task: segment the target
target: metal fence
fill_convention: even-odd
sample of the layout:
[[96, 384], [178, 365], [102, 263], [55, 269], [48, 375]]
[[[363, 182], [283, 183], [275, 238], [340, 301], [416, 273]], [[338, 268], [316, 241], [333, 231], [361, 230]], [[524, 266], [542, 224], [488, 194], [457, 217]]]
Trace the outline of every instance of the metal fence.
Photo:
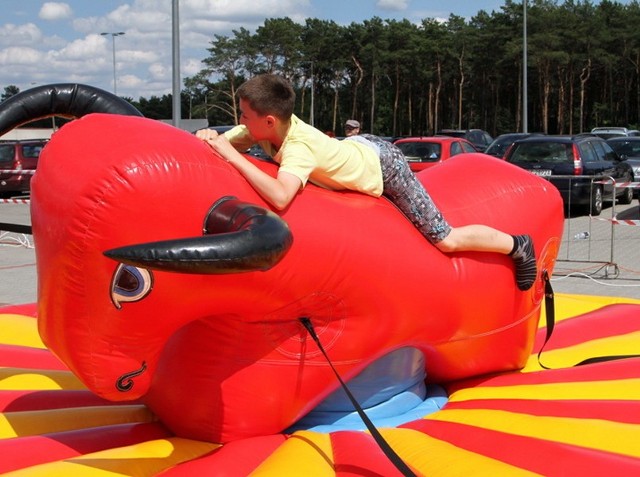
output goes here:
[[[558, 263], [554, 275], [564, 275], [578, 272], [602, 278], [620, 278], [628, 280], [640, 280], [640, 231], [636, 228], [640, 223], [638, 211], [638, 203], [635, 199], [631, 204], [619, 204], [614, 194], [613, 198], [603, 209], [601, 215], [597, 216], [590, 215], [588, 206], [582, 215], [574, 213], [574, 204], [567, 203], [565, 221], [561, 247], [558, 257]], [[597, 177], [591, 179], [592, 190], [597, 183], [616, 189], [629, 188], [640, 189], [640, 182], [631, 182], [617, 183], [612, 177]], [[562, 176], [570, 180], [572, 176]], [[574, 177], [584, 179], [584, 175]]]

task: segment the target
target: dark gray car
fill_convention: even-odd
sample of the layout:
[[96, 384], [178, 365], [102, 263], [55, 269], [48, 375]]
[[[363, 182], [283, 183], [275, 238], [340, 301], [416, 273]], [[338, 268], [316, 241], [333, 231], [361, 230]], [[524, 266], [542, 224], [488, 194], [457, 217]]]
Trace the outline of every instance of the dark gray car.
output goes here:
[[495, 157], [502, 158], [505, 154], [507, 150], [515, 141], [536, 135], [543, 135], [540, 133], [507, 133], [498, 136], [487, 148], [484, 152]]
[[484, 152], [487, 147], [493, 142], [493, 137], [486, 131], [479, 129], [467, 129], [463, 130], [449, 129], [444, 129], [437, 132], [436, 135], [463, 138], [472, 143], [480, 152]]
[[632, 167], [634, 174], [634, 181], [640, 180], [640, 137], [617, 137], [609, 139], [606, 141], [611, 147], [621, 158], [626, 160]]
[[591, 134], [582, 134], [574, 136], [535, 136], [515, 142], [504, 157], [506, 161], [528, 170], [533, 173], [546, 178], [558, 188], [566, 207], [585, 206], [594, 217], [600, 214], [605, 200], [613, 200], [614, 193], [620, 203], [629, 204], [633, 199], [633, 189], [629, 187], [623, 188], [615, 187], [611, 179], [618, 183], [631, 182], [633, 178], [633, 171], [629, 163], [618, 155], [603, 139]]

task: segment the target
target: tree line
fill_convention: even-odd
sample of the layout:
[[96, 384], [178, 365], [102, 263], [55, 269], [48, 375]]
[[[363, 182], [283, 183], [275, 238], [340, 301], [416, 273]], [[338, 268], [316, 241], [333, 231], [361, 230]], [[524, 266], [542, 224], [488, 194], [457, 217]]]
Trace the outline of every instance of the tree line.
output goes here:
[[[297, 92], [296, 114], [319, 129], [335, 131], [340, 136], [345, 119], [354, 118], [362, 122], [364, 131], [382, 135], [430, 135], [443, 128], [481, 128], [495, 135], [522, 130], [526, 113], [523, 109], [524, 11], [522, 2], [506, 0], [500, 11], [488, 12], [481, 10], [469, 20], [452, 14], [445, 22], [428, 17], [421, 21], [372, 19], [344, 26], [330, 20], [308, 19], [302, 25], [287, 18], [268, 18], [254, 33], [242, 27], [228, 36], [213, 35], [201, 72], [184, 80], [181, 101], [183, 118], [208, 118], [210, 125], [237, 124], [239, 117], [236, 90], [246, 79], [261, 73], [277, 73], [289, 78]], [[637, 128], [640, 122], [640, 8], [637, 0], [626, 4], [611, 2], [532, 0], [527, 3], [527, 130], [552, 134], [573, 134], [608, 125]], [[146, 117], [171, 118], [171, 95], [130, 100]]]
[[[292, 81], [298, 93], [297, 114], [320, 129], [333, 130], [340, 134], [344, 121], [349, 118], [359, 119], [367, 131], [383, 135], [432, 134], [441, 128], [482, 128], [493, 134], [523, 130], [523, 114], [524, 10], [522, 3], [507, 0], [500, 10], [489, 13], [481, 10], [469, 20], [453, 15], [443, 22], [429, 17], [417, 24], [406, 20], [384, 20], [377, 18], [342, 26], [330, 20], [308, 19], [303, 25], [286, 18], [267, 19], [254, 33], [241, 28], [229, 36], [214, 35], [200, 73], [185, 80], [183, 104], [190, 117], [207, 117], [212, 125], [234, 123], [239, 119], [234, 90], [247, 78], [263, 72], [282, 74]], [[571, 1], [534, 0], [527, 2], [527, 130], [556, 134], [572, 134], [587, 131], [596, 126], [612, 125], [637, 127], [640, 109], [640, 7], [638, 3]]]

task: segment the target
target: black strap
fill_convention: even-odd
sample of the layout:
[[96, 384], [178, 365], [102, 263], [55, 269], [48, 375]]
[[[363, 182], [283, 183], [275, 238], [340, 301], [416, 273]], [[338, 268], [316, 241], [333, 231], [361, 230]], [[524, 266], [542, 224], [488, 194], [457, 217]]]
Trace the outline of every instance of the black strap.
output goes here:
[[542, 276], [545, 288], [545, 305], [546, 327], [546, 337], [538, 353], [537, 357], [539, 365], [544, 369], [551, 369], [542, 364], [541, 359], [541, 355], [543, 350], [550, 338], [553, 332], [555, 323], [555, 317], [554, 294], [549, 275], [547, 270], [543, 270]]
[[17, 233], [23, 234], [27, 234], [32, 235], [32, 227], [27, 225], [14, 224], [6, 223], [0, 223], [0, 230]]
[[406, 477], [417, 477], [415, 474], [390, 446], [370, 420], [364, 411], [350, 391], [338, 373], [325, 351], [316, 334], [310, 319], [305, 316], [299, 320], [307, 330], [315, 342], [327, 361], [348, 397], [357, 412], [378, 445], [387, 457], [402, 474]]
[[[550, 278], [547, 271], [545, 270], [542, 275], [545, 286], [545, 304], [546, 326], [546, 334], [545, 339], [537, 355], [539, 365], [544, 369], [550, 369], [541, 363], [541, 355], [543, 350], [550, 338], [553, 332], [555, 323], [555, 310], [554, 293], [551, 285]], [[640, 357], [640, 354], [631, 354], [627, 355], [618, 355], [602, 356], [589, 358], [577, 363], [573, 367], [578, 366], [616, 360]]]
[[629, 355], [615, 355], [594, 357], [586, 359], [574, 365], [574, 366], [578, 366], [604, 362], [632, 358], [636, 358], [640, 357], [640, 354], [631, 354]]

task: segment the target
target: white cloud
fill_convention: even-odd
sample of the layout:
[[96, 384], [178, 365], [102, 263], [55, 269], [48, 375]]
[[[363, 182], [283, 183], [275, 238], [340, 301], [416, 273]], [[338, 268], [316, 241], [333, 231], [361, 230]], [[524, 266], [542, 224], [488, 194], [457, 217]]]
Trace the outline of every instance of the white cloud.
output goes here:
[[405, 11], [408, 7], [408, 0], [378, 0], [376, 4], [377, 7], [384, 10], [399, 11]]
[[[20, 23], [20, 12], [14, 12], [13, 23], [0, 24], [0, 84], [15, 84], [23, 89], [34, 83], [41, 84], [72, 81], [78, 81], [108, 90], [113, 89], [113, 45], [111, 36], [100, 36], [102, 32], [126, 32], [115, 38], [118, 93], [133, 97], [169, 94], [172, 89], [172, 51], [173, 47], [172, 2], [165, 0], [118, 0], [113, 8], [87, 8], [77, 0], [68, 0], [64, 2], [45, 2], [31, 13], [30, 22]], [[233, 30], [244, 28], [253, 31], [267, 19], [287, 17], [300, 22], [311, 15], [311, 0], [179, 0], [181, 78], [196, 75], [203, 67], [202, 61], [208, 56], [207, 50], [215, 34], [231, 35]], [[7, 72], [5, 67], [16, 61], [31, 62], [36, 54], [40, 56], [32, 67], [24, 66]], [[18, 53], [8, 47], [31, 47], [30, 53], [20, 58]], [[53, 20], [66, 20], [66, 24], [46, 23]]]
[[58, 57], [70, 60], [89, 60], [97, 56], [98, 52], [102, 57], [102, 53], [108, 51], [105, 45], [105, 39], [99, 35], [92, 34], [86, 37], [70, 42], [58, 52]]
[[180, 4], [180, 12], [185, 11], [187, 17], [196, 18], [208, 18], [218, 20], [225, 20], [235, 22], [242, 20], [258, 19], [260, 24], [267, 17], [291, 17], [310, 8], [310, 4], [309, 0], [262, 0], [258, 2], [254, 0], [183, 0]]
[[203, 58], [187, 58], [185, 59], [181, 58], [182, 65], [181, 70], [182, 75], [185, 77], [193, 76], [202, 70], [204, 66], [202, 62]]
[[172, 71], [169, 64], [163, 63], [154, 63], [149, 66], [148, 70], [150, 74], [152, 79], [157, 80], [164, 80], [172, 78]]
[[26, 47], [11, 47], [0, 50], [0, 63], [5, 67], [32, 65], [38, 64], [43, 59], [43, 54], [34, 48]]
[[74, 14], [71, 8], [67, 3], [53, 2], [45, 2], [42, 6], [39, 12], [39, 18], [50, 21], [61, 20], [69, 18]]
[[42, 33], [36, 25], [32, 23], [26, 23], [28, 24], [18, 25], [10, 24], [0, 25], [0, 46], [26, 46], [37, 45], [42, 40]]

